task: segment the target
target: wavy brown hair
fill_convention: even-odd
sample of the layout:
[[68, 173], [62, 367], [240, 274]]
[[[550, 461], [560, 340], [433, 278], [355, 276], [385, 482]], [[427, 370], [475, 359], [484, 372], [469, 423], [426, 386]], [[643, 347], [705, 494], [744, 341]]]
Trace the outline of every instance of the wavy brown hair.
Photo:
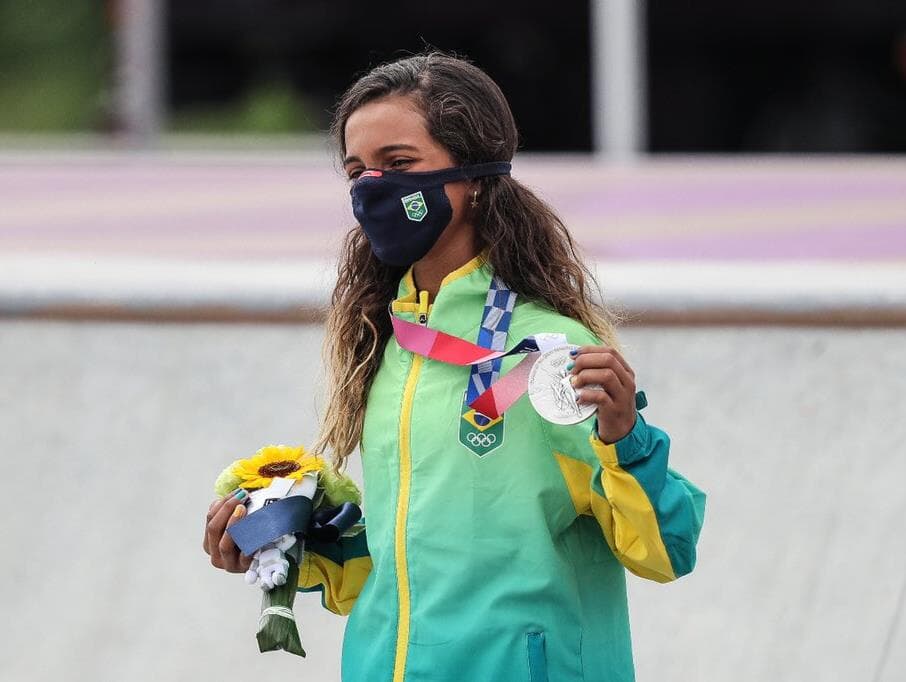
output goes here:
[[[474, 209], [476, 233], [492, 268], [516, 293], [582, 323], [608, 345], [616, 345], [615, 316], [600, 304], [600, 289], [579, 255], [571, 235], [553, 210], [529, 189], [509, 175], [482, 178], [478, 209]], [[411, 97], [423, 113], [431, 136], [448, 150], [459, 165], [512, 160], [518, 144], [516, 125], [506, 99], [494, 81], [479, 68], [462, 59], [440, 52], [432, 51], [378, 66], [357, 80], [342, 97], [336, 109], [331, 131], [342, 158], [346, 155], [344, 128], [351, 114], [365, 104], [394, 94]], [[361, 227], [356, 225], [345, 237], [326, 327], [325, 356], [329, 391], [319, 439], [313, 448], [317, 452], [331, 451], [336, 469], [341, 469], [361, 440], [368, 392], [392, 330], [387, 310], [407, 269], [386, 265], [377, 260]]]

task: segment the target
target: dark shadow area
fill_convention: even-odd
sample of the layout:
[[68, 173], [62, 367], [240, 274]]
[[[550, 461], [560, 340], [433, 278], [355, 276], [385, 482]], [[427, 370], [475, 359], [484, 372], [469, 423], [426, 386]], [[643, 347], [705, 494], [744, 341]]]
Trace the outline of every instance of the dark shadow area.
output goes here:
[[759, 152], [906, 152], [906, 4], [901, 0], [833, 0], [818, 4], [804, 0], [742, 0], [732, 3], [705, 0], [693, 6], [676, 0], [648, 2], [649, 142], [651, 151]]
[[267, 132], [325, 129], [335, 100], [360, 72], [387, 60], [422, 50], [427, 45], [466, 55], [490, 74], [507, 94], [520, 128], [523, 148], [531, 150], [591, 150], [589, 27], [588, 3], [562, 3], [553, 12], [549, 3], [506, 0], [493, 3], [470, 0], [429, 6], [419, 2], [370, 3], [351, 0], [293, 2], [264, 0], [253, 3], [234, 0], [198, 0], [188, 3], [171, 1], [168, 6], [170, 105], [175, 129], [237, 129]]

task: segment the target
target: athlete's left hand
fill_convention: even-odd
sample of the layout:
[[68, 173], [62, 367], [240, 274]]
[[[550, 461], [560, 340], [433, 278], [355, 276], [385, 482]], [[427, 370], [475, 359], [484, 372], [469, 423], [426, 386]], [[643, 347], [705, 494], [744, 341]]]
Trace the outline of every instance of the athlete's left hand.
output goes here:
[[[634, 427], [636, 418], [635, 395], [636, 391], [634, 371], [616, 350], [605, 346], [584, 346], [572, 351], [573, 359], [571, 383], [578, 392], [580, 404], [597, 404], [598, 437], [605, 443], [611, 444], [626, 436]], [[599, 384], [604, 389], [581, 387]]]

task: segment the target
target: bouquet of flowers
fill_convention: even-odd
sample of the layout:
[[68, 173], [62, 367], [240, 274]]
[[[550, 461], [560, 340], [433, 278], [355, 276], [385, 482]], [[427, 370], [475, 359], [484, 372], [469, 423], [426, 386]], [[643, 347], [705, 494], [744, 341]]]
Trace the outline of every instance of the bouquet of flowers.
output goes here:
[[260, 449], [250, 458], [237, 460], [221, 472], [215, 483], [215, 493], [224, 498], [237, 488], [248, 490], [247, 515], [228, 529], [239, 550], [254, 559], [245, 577], [247, 583], [264, 591], [257, 636], [260, 651], [283, 650], [305, 657], [292, 608], [297, 588], [299, 566], [303, 557], [306, 539], [336, 540], [342, 535], [353, 535], [361, 531], [361, 495], [356, 485], [348, 476], [331, 471], [320, 457], [308, 454], [302, 446], [270, 445]]

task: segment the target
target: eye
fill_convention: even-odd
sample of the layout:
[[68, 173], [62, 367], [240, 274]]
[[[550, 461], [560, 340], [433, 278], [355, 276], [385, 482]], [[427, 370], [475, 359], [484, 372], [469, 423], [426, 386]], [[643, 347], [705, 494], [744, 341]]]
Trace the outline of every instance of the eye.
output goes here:
[[356, 168], [348, 173], [348, 181], [352, 181], [356, 180], [363, 171], [364, 170], [360, 168]]
[[399, 158], [394, 160], [390, 163], [390, 167], [395, 170], [403, 170], [409, 167], [413, 162], [413, 160], [408, 158]]

